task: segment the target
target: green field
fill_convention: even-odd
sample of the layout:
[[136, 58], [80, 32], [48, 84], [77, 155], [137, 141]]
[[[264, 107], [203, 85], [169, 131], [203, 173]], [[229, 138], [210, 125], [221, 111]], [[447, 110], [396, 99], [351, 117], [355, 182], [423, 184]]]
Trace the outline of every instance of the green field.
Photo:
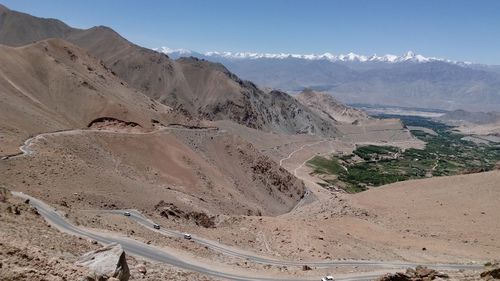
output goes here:
[[396, 147], [386, 146], [365, 146], [359, 147], [350, 155], [339, 157], [334, 156], [327, 158], [318, 156], [309, 161], [308, 165], [314, 169], [314, 174], [335, 175], [335, 180], [328, 179], [324, 181], [337, 186], [340, 186], [349, 192], [357, 192], [365, 190], [367, 186], [378, 186], [395, 182], [432, 176], [452, 175], [492, 170], [500, 159], [500, 145], [481, 145], [462, 140], [463, 136], [452, 131], [452, 127], [421, 117], [400, 117], [405, 125], [424, 127], [434, 130], [438, 135], [436, 136], [419, 131], [411, 131], [415, 136], [427, 143], [425, 149], [410, 149], [403, 151]]

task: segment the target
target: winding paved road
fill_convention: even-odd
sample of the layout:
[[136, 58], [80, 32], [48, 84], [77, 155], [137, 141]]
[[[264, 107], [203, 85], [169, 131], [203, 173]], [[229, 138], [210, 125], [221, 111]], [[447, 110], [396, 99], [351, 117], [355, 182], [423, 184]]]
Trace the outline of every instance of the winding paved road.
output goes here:
[[[404, 262], [377, 261], [363, 260], [336, 260], [314, 261], [298, 261], [280, 260], [269, 257], [262, 256], [258, 254], [235, 248], [191, 234], [193, 241], [220, 253], [240, 258], [246, 259], [253, 262], [281, 266], [300, 266], [307, 265], [319, 268], [331, 268], [341, 266], [365, 266], [390, 269], [405, 269], [409, 267], [415, 267], [419, 265], [424, 265], [439, 270], [479, 269], [483, 266], [460, 264], [428, 264]], [[153, 228], [154, 222], [147, 218], [136, 210], [110, 210], [105, 212], [123, 215], [125, 211], [130, 212], [130, 219], [149, 229], [171, 237], [183, 238], [184, 233], [174, 230], [162, 228], [159, 230]]]
[[[193, 271], [212, 276], [237, 281], [278, 281], [282, 280], [297, 281], [306, 281], [319, 280], [321, 277], [315, 278], [300, 279], [292, 278], [276, 278], [249, 276], [239, 275], [235, 273], [219, 271], [213, 268], [213, 265], [202, 265], [194, 264], [173, 255], [162, 249], [131, 239], [127, 238], [85, 229], [72, 224], [47, 204], [35, 198], [20, 192], [12, 192], [13, 195], [24, 199], [29, 199], [31, 205], [35, 207], [48, 223], [63, 232], [80, 237], [91, 239], [103, 244], [119, 243], [127, 253], [136, 256], [142, 257], [149, 260], [168, 264], [177, 267], [191, 271]], [[372, 280], [380, 276], [380, 273], [360, 273], [359, 275], [346, 277], [337, 278], [338, 281], [367, 281]], [[179, 235], [180, 233], [172, 231], [172, 235]]]
[[[35, 207], [48, 223], [63, 232], [85, 238], [90, 238], [103, 244], [107, 244], [115, 242], [121, 244], [125, 251], [132, 255], [142, 257], [153, 261], [160, 262], [188, 270], [226, 279], [240, 281], [276, 281], [280, 280], [301, 281], [319, 280], [319, 278], [311, 279], [282, 279], [263, 277], [253, 277], [218, 271], [212, 268], [208, 265], [205, 266], [191, 263], [173, 255], [164, 250], [132, 239], [80, 228], [72, 224], [47, 204], [35, 198], [20, 192], [12, 192], [13, 195], [25, 199], [29, 199], [31, 205]], [[418, 265], [411, 263], [389, 262], [361, 261], [335, 261], [307, 262], [281, 261], [269, 258], [258, 256], [225, 246], [212, 241], [197, 237], [193, 237], [193, 241], [201, 244], [226, 254], [243, 258], [260, 263], [285, 266], [301, 266], [305, 264], [317, 267], [348, 266], [374, 266], [389, 269], [412, 267]], [[335, 280], [342, 281], [365, 281], [372, 280], [380, 276], [380, 272], [376, 273], [360, 273], [357, 275], [352, 274], [348, 277], [339, 277]], [[432, 268], [443, 270], [480, 269], [483, 267], [479, 265], [443, 264], [427, 265]], [[145, 226], [154, 230], [153, 223], [136, 211], [132, 211], [130, 217]], [[159, 231], [167, 235], [178, 237], [182, 237], [183, 234], [177, 231], [163, 229]]]

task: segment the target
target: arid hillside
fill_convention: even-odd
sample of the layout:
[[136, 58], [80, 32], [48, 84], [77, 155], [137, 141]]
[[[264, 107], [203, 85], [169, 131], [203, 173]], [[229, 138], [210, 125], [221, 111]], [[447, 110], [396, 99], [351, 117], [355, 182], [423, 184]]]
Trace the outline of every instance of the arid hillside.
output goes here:
[[0, 110], [0, 126], [3, 132], [1, 142], [2, 155], [18, 152], [17, 147], [28, 137], [39, 133], [78, 128], [85, 128], [101, 118], [116, 119], [146, 130], [151, 130], [159, 124], [178, 123], [179, 119], [171, 108], [155, 101], [130, 87], [103, 64], [90, 55], [84, 50], [60, 39], [51, 39], [20, 47], [12, 47], [0, 46], [0, 84], [2, 88]]
[[0, 168], [4, 176], [0, 183], [9, 188], [35, 195], [52, 203], [77, 209], [93, 208], [97, 209], [134, 208], [151, 212], [165, 212], [166, 217], [188, 219], [220, 214], [261, 215], [278, 215], [289, 211], [304, 194], [303, 183], [254, 149], [252, 145], [238, 138], [215, 129], [186, 129], [182, 127], [170, 127], [151, 132], [124, 132], [105, 130], [77, 130], [43, 135], [30, 143], [31, 154], [2, 161]]
[[[59, 37], [62, 35], [69, 34], [73, 29], [61, 21], [56, 19], [49, 19], [33, 17], [31, 15], [11, 10], [0, 4], [0, 43], [3, 44], [13, 46], [22, 46], [37, 41], [49, 38]], [[40, 24], [47, 21], [46, 25]]]
[[451, 126], [456, 126], [456, 130], [465, 134], [474, 134], [479, 135], [479, 138], [471, 139], [473, 141], [485, 142], [487, 143], [491, 141], [496, 142], [500, 142], [500, 112], [471, 112], [464, 110], [455, 110], [447, 113], [436, 119]]
[[475, 255], [493, 258], [498, 258], [500, 223], [498, 219], [498, 199], [500, 195], [500, 171], [496, 170], [484, 173], [435, 178], [402, 182], [373, 189], [353, 196], [353, 205], [369, 210], [377, 217], [380, 224], [394, 231], [395, 243], [408, 244], [409, 237], [420, 237], [421, 241], [417, 245], [421, 247], [423, 257], [430, 251], [441, 251], [445, 254], [463, 256]]

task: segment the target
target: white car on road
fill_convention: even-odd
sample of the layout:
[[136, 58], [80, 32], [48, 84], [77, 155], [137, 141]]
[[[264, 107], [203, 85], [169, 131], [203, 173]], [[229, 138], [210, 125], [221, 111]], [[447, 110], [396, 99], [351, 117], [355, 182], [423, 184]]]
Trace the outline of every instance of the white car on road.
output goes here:
[[321, 281], [334, 281], [334, 277], [329, 275], [330, 276], [326, 276], [321, 279]]
[[188, 240], [192, 239], [192, 238], [191, 234], [187, 233], [186, 232], [183, 236], [184, 238]]

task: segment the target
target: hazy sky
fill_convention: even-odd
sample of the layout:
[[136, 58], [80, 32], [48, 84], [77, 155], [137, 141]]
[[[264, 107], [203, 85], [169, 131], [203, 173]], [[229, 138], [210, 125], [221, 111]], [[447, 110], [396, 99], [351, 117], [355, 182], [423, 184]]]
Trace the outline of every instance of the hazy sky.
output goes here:
[[368, 55], [375, 54], [401, 54], [409, 50], [425, 55], [492, 64], [500, 64], [500, 0], [365, 0], [324, 1], [316, 0], [231, 0], [188, 0], [170, 1], [94, 0], [77, 1], [57, 0], [36, 1], [32, 0], [0, 0], [9, 8], [38, 16], [58, 18], [75, 27], [88, 28], [97, 25], [105, 25], [111, 27], [133, 42], [146, 47], [156, 47], [185, 48], [203, 52], [208, 51], [236, 51], [308, 53], [319, 53], [330, 52], [335, 54], [352, 52]]

